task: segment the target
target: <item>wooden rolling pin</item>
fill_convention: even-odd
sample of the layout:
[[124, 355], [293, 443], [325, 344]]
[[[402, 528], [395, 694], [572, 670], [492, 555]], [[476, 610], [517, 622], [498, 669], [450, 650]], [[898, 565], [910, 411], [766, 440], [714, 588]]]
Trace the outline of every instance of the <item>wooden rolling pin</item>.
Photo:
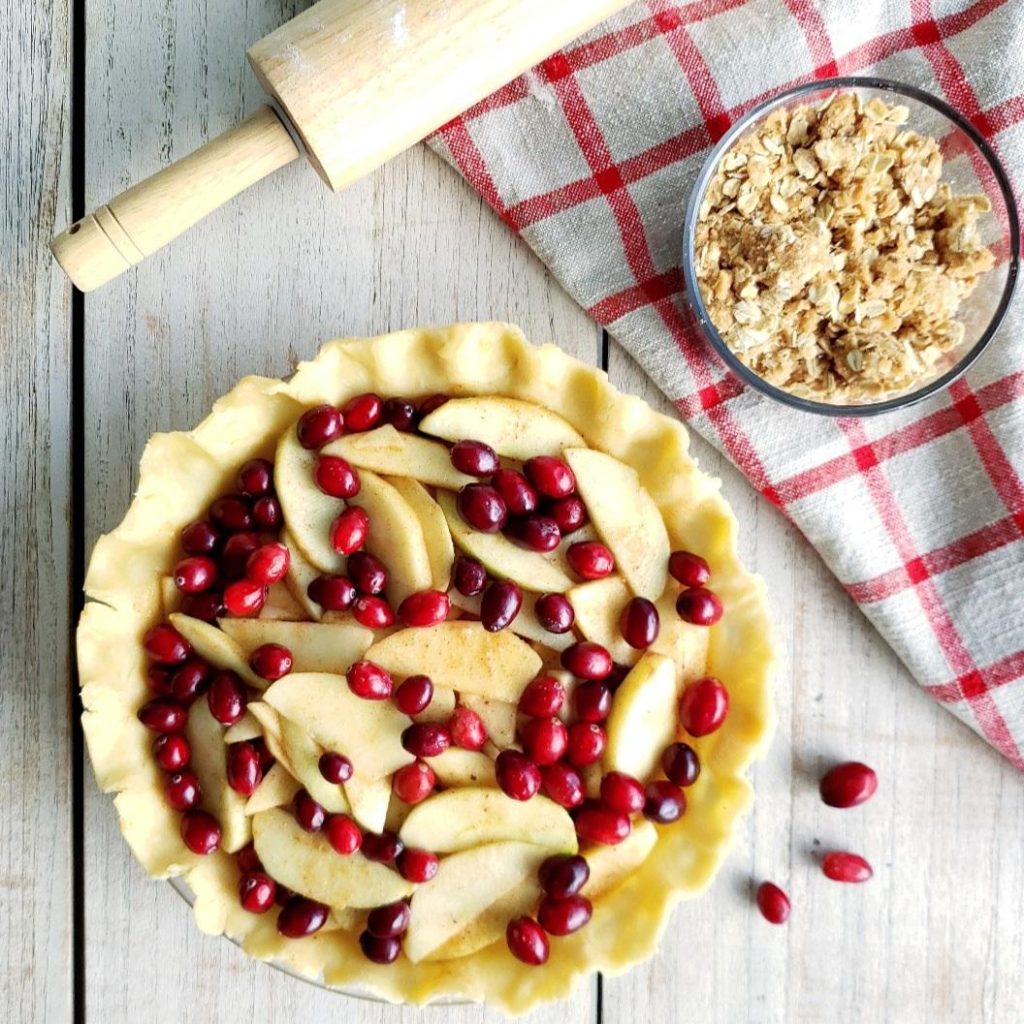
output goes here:
[[303, 143], [305, 154], [326, 183], [336, 191], [421, 139], [626, 4], [627, 0], [323, 0], [254, 45], [247, 55], [264, 90], [276, 101], [188, 156], [153, 175], [74, 224], [50, 243], [57, 260], [78, 288], [90, 291], [135, 265], [246, 188], [300, 157], [292, 134]]

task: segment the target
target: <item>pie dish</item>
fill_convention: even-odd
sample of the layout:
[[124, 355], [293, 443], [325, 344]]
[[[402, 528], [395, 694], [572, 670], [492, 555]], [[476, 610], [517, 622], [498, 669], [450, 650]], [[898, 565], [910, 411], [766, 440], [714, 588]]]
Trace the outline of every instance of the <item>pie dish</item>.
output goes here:
[[199, 927], [333, 987], [357, 987], [391, 1001], [482, 1000], [513, 1014], [564, 996], [589, 971], [621, 972], [653, 952], [673, 904], [709, 885], [753, 796], [744, 772], [771, 733], [770, 628], [763, 584], [738, 564], [735, 520], [717, 486], [689, 457], [686, 429], [550, 345], [536, 348], [510, 325], [481, 323], [330, 342], [287, 381], [246, 377], [191, 432], [154, 435], [142, 458], [138, 492], [122, 524], [95, 544], [77, 640], [85, 735], [98, 784], [115, 796], [122, 832], [144, 869], [155, 877], [185, 877]]

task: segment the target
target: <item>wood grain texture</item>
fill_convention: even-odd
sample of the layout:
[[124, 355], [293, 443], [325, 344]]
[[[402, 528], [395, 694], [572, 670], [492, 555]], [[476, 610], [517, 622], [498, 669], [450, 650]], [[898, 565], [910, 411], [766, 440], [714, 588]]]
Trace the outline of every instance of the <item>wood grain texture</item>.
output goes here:
[[70, 1021], [72, 998], [71, 766], [69, 717], [70, 505], [70, 291], [47, 257], [46, 242], [56, 223], [66, 223], [70, 212], [69, 27], [64, 3], [19, 4], [6, 13], [0, 39], [0, 64], [5, 70], [5, 87], [0, 93], [3, 157], [0, 161], [0, 353], [0, 503], [4, 525], [0, 535], [0, 646], [4, 665], [0, 686], [0, 777], [5, 781], [0, 821], [0, 1015], [11, 1021], [60, 1022]]

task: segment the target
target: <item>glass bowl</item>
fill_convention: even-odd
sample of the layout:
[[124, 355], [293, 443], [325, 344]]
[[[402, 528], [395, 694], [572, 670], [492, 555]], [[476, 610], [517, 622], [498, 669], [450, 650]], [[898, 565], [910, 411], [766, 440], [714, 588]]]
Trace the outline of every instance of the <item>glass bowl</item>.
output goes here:
[[[1008, 308], [1017, 279], [1020, 250], [1020, 228], [1012, 191], [1004, 170], [986, 141], [963, 116], [937, 97], [912, 86], [869, 76], [818, 80], [785, 91], [749, 111], [717, 143], [700, 172], [689, 199], [684, 227], [682, 261], [689, 312], [703, 335], [726, 365], [752, 388], [792, 408], [832, 416], [866, 416], [908, 407], [947, 387], [967, 370], [991, 341]], [[980, 276], [976, 288], [962, 303], [957, 317], [966, 328], [961, 343], [942, 357], [935, 371], [902, 392], [888, 394], [877, 400], [860, 404], [822, 401], [797, 396], [770, 383], [742, 362], [728, 346], [711, 321], [696, 277], [695, 238], [700, 207], [720, 160], [740, 138], [779, 108], [820, 103], [836, 92], [857, 92], [865, 103], [876, 96], [887, 103], [905, 105], [910, 111], [905, 127], [941, 141], [945, 157], [942, 178], [958, 194], [986, 194], [993, 208], [978, 220], [982, 239], [996, 254], [996, 266]]]

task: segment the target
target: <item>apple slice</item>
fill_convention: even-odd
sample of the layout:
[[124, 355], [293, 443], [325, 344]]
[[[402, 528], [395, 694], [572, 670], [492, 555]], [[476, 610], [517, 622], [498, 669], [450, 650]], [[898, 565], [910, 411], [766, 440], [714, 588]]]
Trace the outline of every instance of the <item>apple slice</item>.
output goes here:
[[448, 721], [456, 705], [456, 695], [454, 691], [446, 687], [435, 686], [431, 702], [424, 711], [411, 717], [417, 722], [423, 722], [443, 724]]
[[[575, 624], [586, 639], [600, 644], [607, 649], [616, 663], [632, 666], [637, 662], [643, 652], [631, 647], [622, 637], [619, 624], [622, 609], [633, 595], [629, 587], [621, 576], [614, 575], [580, 584], [572, 588], [567, 595], [575, 613]], [[673, 607], [673, 618], [678, 619]]]
[[257, 738], [262, 736], [263, 730], [260, 722], [247, 708], [241, 719], [232, 726], [228, 728], [224, 735], [224, 742], [229, 745], [237, 742], [241, 742]]
[[[572, 631], [562, 634], [551, 633], [544, 628], [537, 619], [535, 609], [538, 594], [527, 591], [523, 593], [523, 602], [519, 613], [508, 628], [521, 637], [538, 642], [552, 650], [560, 652], [575, 643], [578, 638]], [[465, 611], [479, 618], [480, 608], [482, 599], [480, 595], [468, 597], [453, 589], [449, 594], [452, 605]]]
[[438, 686], [517, 704], [523, 689], [539, 672], [542, 662], [538, 655], [521, 639], [508, 631], [489, 633], [476, 621], [451, 621], [432, 627], [420, 627], [401, 630], [373, 645], [366, 654], [367, 659], [381, 666], [400, 679], [417, 674], [426, 674]]
[[285, 582], [290, 594], [311, 619], [318, 621], [323, 617], [323, 608], [308, 596], [308, 587], [321, 573], [305, 556], [286, 526], [280, 534], [280, 540], [289, 548], [290, 560]]
[[677, 667], [677, 687], [680, 691], [685, 683], [704, 676], [708, 654], [711, 631], [706, 627], [694, 625], [681, 620], [675, 610], [675, 588], [665, 592], [656, 604], [661, 622], [661, 632], [650, 650], [672, 657]]
[[287, 770], [281, 763], [275, 763], [245, 804], [245, 814], [250, 816], [269, 809], [289, 804], [302, 786]]
[[546, 797], [536, 796], [525, 802], [512, 800], [498, 789], [468, 787], [441, 792], [413, 808], [400, 833], [400, 837], [407, 846], [427, 848], [438, 854], [454, 852], [485, 844], [507, 840], [527, 841], [544, 847], [549, 851], [575, 853], [578, 845], [573, 823], [567, 811]]
[[410, 433], [400, 432], [389, 424], [370, 431], [344, 436], [323, 447], [324, 454], [341, 457], [360, 468], [391, 476], [410, 477], [427, 484], [455, 490], [468, 483], [474, 482], [474, 478], [460, 472], [453, 467], [447, 446]]
[[179, 613], [174, 613], [169, 616], [170, 623], [191, 645], [197, 654], [215, 668], [234, 672], [248, 685], [261, 690], [267, 686], [267, 681], [261, 679], [252, 671], [241, 649], [235, 641], [225, 633], [210, 623]]
[[598, 799], [600, 795], [600, 786], [604, 774], [600, 763], [592, 763], [587, 765], [581, 766], [578, 770], [582, 780], [585, 796], [591, 799]]
[[201, 794], [200, 805], [217, 819], [222, 830], [221, 849], [228, 853], [235, 853], [250, 841], [250, 823], [245, 811], [246, 799], [228, 786], [226, 767], [227, 750], [223, 739], [224, 729], [211, 715], [206, 699], [200, 699], [191, 706], [185, 733], [192, 752], [190, 766], [198, 778]]
[[248, 704], [247, 712], [255, 717], [261, 726], [264, 739], [267, 747], [272, 756], [294, 777], [295, 771], [288, 758], [283, 746], [282, 737], [281, 717], [276, 710], [266, 703], [260, 701]]
[[173, 576], [163, 576], [160, 580], [160, 586], [161, 604], [164, 617], [168, 617], [173, 612], [177, 610], [180, 604], [181, 592], [177, 587]]
[[421, 431], [453, 442], [465, 439], [479, 440], [489, 445], [500, 455], [520, 461], [539, 455], [559, 456], [566, 447], [585, 447], [585, 441], [577, 431], [558, 415], [543, 407], [524, 401], [502, 397], [487, 396], [449, 400], [422, 420], [419, 426]]
[[223, 619], [219, 621], [222, 630], [238, 644], [247, 659], [258, 646], [270, 643], [284, 645], [293, 655], [293, 671], [342, 674], [369, 649], [374, 639], [373, 631], [353, 622], [333, 623], [300, 622], [254, 619]]
[[594, 845], [586, 849], [585, 853], [590, 869], [590, 875], [583, 894], [593, 902], [612, 890], [632, 875], [649, 855], [657, 840], [657, 829], [646, 819], [639, 817], [634, 819], [630, 835], [622, 842], [616, 845]]
[[291, 673], [271, 685], [264, 693], [264, 700], [285, 719], [302, 726], [324, 750], [341, 753], [350, 758], [357, 773], [368, 782], [387, 776], [414, 759], [402, 748], [401, 733], [409, 724], [409, 718], [400, 712], [388, 701], [374, 701], [361, 699], [351, 692], [344, 676], [321, 673]]
[[319, 758], [324, 751], [303, 728], [290, 720], [281, 718], [281, 740], [283, 748], [297, 778], [312, 798], [330, 813], [348, 813], [349, 804], [340, 785], [329, 783], [319, 772]]
[[511, 703], [482, 697], [462, 691], [459, 695], [459, 702], [477, 713], [485, 725], [489, 739], [501, 749], [509, 748], [515, 741], [517, 718], [517, 706]]
[[[507, 893], [534, 877], [550, 850], [523, 841], [503, 841], [478, 846], [442, 859], [436, 876], [429, 882], [416, 886], [411, 903], [411, 921], [403, 943], [403, 951], [411, 961], [418, 962], [461, 933]], [[429, 801], [419, 807], [429, 806]]]
[[384, 829], [392, 795], [391, 781], [388, 777], [369, 781], [355, 773], [344, 785], [346, 797], [351, 808], [351, 814], [364, 829], [378, 833]]
[[305, 610], [292, 594], [286, 583], [278, 582], [269, 586], [265, 603], [259, 614], [259, 618], [263, 620], [302, 621], [306, 618]]
[[428, 765], [434, 770], [439, 784], [447, 789], [466, 787], [497, 787], [494, 762], [486, 755], [478, 751], [472, 751], [451, 747], [442, 754], [436, 757], [425, 758]]
[[454, 545], [442, 510], [423, 485], [413, 478], [393, 477], [386, 479], [407, 503], [417, 517], [423, 533], [431, 569], [433, 590], [447, 591], [450, 583], [454, 559]]
[[653, 773], [665, 748], [674, 740], [678, 726], [676, 667], [673, 660], [663, 655], [647, 652], [629, 673], [618, 688], [607, 723], [607, 744], [603, 759], [605, 771], [618, 770], [644, 781]]
[[641, 485], [635, 470], [607, 454], [588, 448], [567, 449], [564, 455], [576, 478], [578, 491], [586, 504], [592, 523], [613, 554], [618, 568], [635, 594], [656, 601], [665, 590], [670, 545], [663, 519], [654, 501]]
[[413, 806], [402, 801], [392, 790], [389, 800], [383, 829], [397, 834]]
[[307, 897], [331, 906], [363, 908], [394, 902], [410, 894], [414, 887], [389, 867], [368, 860], [360, 853], [342, 857], [333, 850], [322, 833], [313, 834], [305, 832], [288, 812], [277, 808], [256, 814], [252, 821], [253, 837], [257, 854], [267, 873], [280, 884]]

